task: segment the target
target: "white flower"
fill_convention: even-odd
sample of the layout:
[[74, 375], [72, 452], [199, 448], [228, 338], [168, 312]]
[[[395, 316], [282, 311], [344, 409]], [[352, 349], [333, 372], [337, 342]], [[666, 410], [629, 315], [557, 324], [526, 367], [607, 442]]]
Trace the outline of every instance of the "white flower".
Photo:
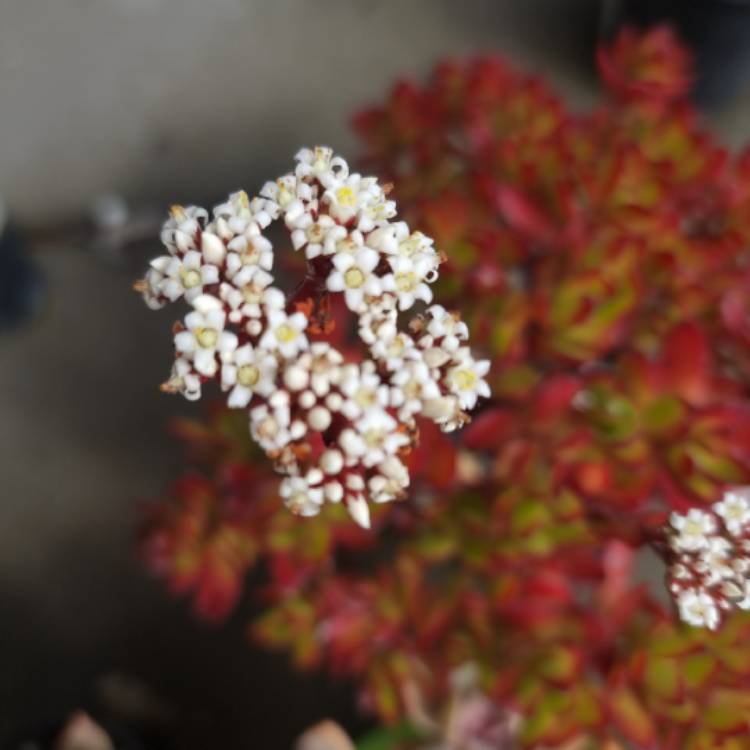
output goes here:
[[389, 387], [383, 383], [377, 373], [374, 362], [366, 361], [359, 367], [353, 364], [345, 365], [342, 369], [339, 387], [344, 399], [340, 406], [340, 410], [348, 419], [353, 420], [358, 418], [372, 408], [387, 407], [389, 399]]
[[733, 488], [724, 493], [722, 500], [713, 506], [714, 511], [721, 517], [729, 533], [733, 536], [740, 536], [750, 522], [750, 488]]
[[724, 579], [732, 577], [734, 573], [731, 563], [732, 545], [727, 539], [716, 536], [708, 537], [708, 545], [700, 551], [700, 558], [695, 564], [695, 570], [703, 575], [708, 586], [713, 585]]
[[420, 268], [425, 267], [424, 278], [431, 284], [437, 277], [437, 269], [440, 263], [440, 257], [433, 246], [434, 240], [420, 232], [411, 233], [406, 222], [394, 222], [379, 227], [369, 234], [367, 239], [368, 245], [377, 249], [389, 255], [399, 256], [415, 263], [420, 261]]
[[355, 217], [359, 211], [376, 199], [381, 191], [376, 181], [365, 178], [355, 172], [342, 179], [328, 181], [328, 187], [323, 194], [323, 200], [328, 205], [330, 215], [344, 225]]
[[217, 266], [205, 263], [203, 254], [195, 250], [187, 251], [183, 256], [175, 256], [170, 259], [164, 270], [165, 277], [161, 285], [161, 291], [164, 296], [171, 301], [175, 301], [184, 295], [187, 302], [191, 302], [204, 292], [204, 286], [216, 284], [219, 282], [219, 270]]
[[422, 353], [417, 349], [413, 340], [408, 334], [395, 332], [395, 327], [389, 323], [384, 323], [379, 326], [375, 332], [377, 337], [370, 350], [373, 358], [379, 361], [388, 371], [397, 372], [406, 366], [407, 362], [422, 360]]
[[198, 400], [201, 395], [201, 379], [194, 369], [191, 362], [183, 357], [179, 357], [174, 362], [170, 378], [162, 386], [162, 390], [171, 393], [181, 393], [186, 399], [191, 401]]
[[371, 467], [384, 461], [387, 456], [395, 455], [399, 450], [410, 442], [409, 437], [398, 429], [398, 423], [383, 409], [372, 408], [357, 421], [355, 426], [364, 443], [364, 452], [362, 456], [362, 463], [367, 467]]
[[409, 473], [405, 465], [396, 456], [387, 456], [377, 467], [377, 473], [370, 478], [368, 486], [373, 501], [377, 503], [389, 502], [400, 496], [409, 485]]
[[327, 236], [325, 250], [326, 254], [341, 253], [355, 254], [365, 246], [364, 236], [360, 231], [356, 230], [348, 231], [339, 224], [336, 233], [331, 233]]
[[677, 601], [680, 617], [684, 622], [697, 627], [706, 627], [712, 630], [718, 626], [720, 617], [718, 608], [714, 599], [704, 591], [688, 589], [679, 593]]
[[319, 216], [317, 220], [313, 220], [312, 215], [306, 214], [310, 221], [300, 219], [297, 223], [298, 228], [293, 231], [291, 235], [292, 245], [296, 251], [304, 247], [306, 258], [312, 259], [322, 254], [334, 254], [338, 242], [347, 236], [347, 230], [342, 226], [338, 224], [329, 216], [325, 214]]
[[162, 291], [162, 285], [164, 281], [166, 269], [172, 258], [171, 256], [161, 256], [154, 259], [150, 262], [150, 267], [144, 279], [138, 282], [134, 286], [135, 290], [141, 292], [144, 300], [149, 308], [153, 310], [161, 309], [165, 305], [166, 300]]
[[326, 284], [329, 291], [336, 292], [344, 292], [347, 307], [354, 312], [362, 312], [365, 308], [365, 295], [376, 296], [380, 294], [381, 288], [381, 281], [374, 273], [380, 258], [377, 252], [368, 248], [362, 248], [353, 255], [341, 253], [333, 256], [334, 268], [328, 277]]
[[443, 307], [439, 305], [433, 305], [426, 310], [426, 334], [431, 338], [421, 345], [426, 346], [432, 346], [434, 341], [439, 341], [442, 348], [450, 352], [458, 350], [461, 345], [468, 340], [469, 335], [468, 326], [455, 315], [450, 313]]
[[268, 321], [267, 327], [260, 341], [260, 346], [270, 350], [278, 350], [284, 358], [291, 358], [295, 356], [301, 351], [307, 348], [308, 342], [304, 332], [308, 322], [304, 313], [298, 312], [289, 315], [280, 309], [269, 309], [267, 313]]
[[316, 179], [327, 187], [337, 184], [348, 176], [349, 171], [347, 162], [342, 158], [334, 155], [332, 148], [319, 146], [312, 149], [304, 148], [299, 151], [295, 157], [297, 164], [295, 172], [298, 179]]
[[257, 230], [257, 225], [251, 224], [253, 231], [235, 237], [228, 243], [227, 270], [227, 277], [231, 279], [241, 270], [245, 270], [246, 275], [249, 271], [259, 268], [269, 272], [273, 265], [273, 247], [271, 242]]
[[689, 510], [687, 514], [672, 513], [670, 519], [671, 525], [678, 533], [673, 537], [672, 545], [676, 550], [693, 551], [707, 548], [709, 544], [709, 537], [715, 533], [717, 526], [715, 517], [709, 513], [694, 508]]
[[425, 258], [420, 258], [415, 261], [403, 256], [389, 256], [388, 261], [393, 272], [383, 277], [382, 284], [384, 290], [393, 293], [398, 299], [399, 308], [403, 310], [411, 308], [417, 299], [429, 303], [432, 299], [432, 292], [424, 280], [431, 268], [430, 262]]
[[398, 314], [396, 297], [389, 294], [383, 294], [380, 298], [371, 301], [364, 313], [359, 316], [359, 334], [363, 342], [371, 346], [380, 340], [391, 341], [397, 333], [397, 320]]
[[483, 378], [488, 373], [490, 366], [489, 360], [475, 361], [467, 348], [458, 351], [456, 357], [457, 364], [450, 368], [445, 378], [445, 383], [448, 388], [457, 398], [462, 409], [472, 409], [475, 405], [478, 397], [490, 397], [490, 390], [488, 384]]
[[399, 409], [399, 417], [404, 420], [408, 420], [424, 410], [425, 404], [439, 400], [441, 396], [439, 385], [431, 376], [429, 369], [425, 363], [420, 361], [410, 361], [404, 363], [403, 367], [395, 371], [391, 379], [391, 405]]
[[202, 375], [210, 378], [216, 373], [217, 367], [216, 354], [225, 360], [237, 347], [237, 337], [234, 333], [224, 330], [225, 316], [222, 304], [217, 298], [202, 294], [194, 302], [196, 309], [185, 316], [185, 330], [178, 332], [175, 336], [175, 347], [185, 358], [192, 361], [196, 370]]
[[161, 240], [171, 254], [183, 253], [197, 248], [196, 236], [199, 230], [204, 227], [209, 215], [204, 209], [194, 206], [184, 207], [176, 205], [170, 208], [170, 218], [164, 223], [161, 233]]
[[277, 370], [277, 362], [274, 356], [261, 349], [255, 349], [248, 343], [235, 350], [231, 356], [222, 365], [221, 379], [222, 389], [227, 390], [231, 389], [227, 403], [230, 408], [240, 408], [245, 407], [256, 393], [267, 397], [275, 388], [275, 378]]
[[457, 429], [464, 423], [464, 416], [459, 404], [458, 400], [454, 395], [436, 397], [423, 400], [421, 415], [437, 423], [443, 432], [449, 432]]
[[228, 317], [231, 322], [238, 323], [244, 318], [256, 319], [261, 317], [266, 309], [283, 309], [286, 303], [286, 299], [282, 291], [270, 285], [273, 279], [271, 275], [262, 270], [258, 270], [252, 275], [252, 280], [240, 286], [230, 283], [221, 284], [219, 294], [222, 300], [226, 302], [230, 309]]
[[318, 398], [323, 398], [330, 392], [331, 388], [340, 382], [342, 371], [343, 355], [325, 342], [316, 342], [311, 345], [310, 354], [311, 358], [310, 367], [310, 387]]
[[250, 428], [252, 437], [260, 444], [263, 449], [269, 452], [279, 451], [288, 445], [293, 439], [291, 431], [291, 420], [289, 406], [282, 404], [272, 406], [262, 404], [250, 410]]
[[279, 492], [287, 508], [297, 515], [306, 516], [314, 516], [318, 514], [323, 500], [323, 490], [319, 487], [311, 487], [306, 479], [299, 477], [287, 477], [281, 483]]

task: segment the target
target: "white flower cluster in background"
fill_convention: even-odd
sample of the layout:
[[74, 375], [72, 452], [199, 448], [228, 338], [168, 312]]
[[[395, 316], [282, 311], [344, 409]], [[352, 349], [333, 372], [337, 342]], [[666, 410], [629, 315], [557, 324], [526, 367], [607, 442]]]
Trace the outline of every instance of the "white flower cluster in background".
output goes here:
[[[427, 417], [449, 432], [465, 423], [478, 398], [490, 396], [486, 376], [490, 362], [474, 359], [468, 347], [468, 328], [457, 316], [434, 304], [412, 320], [407, 333], [398, 329], [399, 314], [420, 302], [429, 306], [441, 259], [431, 239], [395, 219], [396, 207], [376, 179], [350, 172], [347, 163], [326, 147], [300, 150], [294, 172], [266, 184], [255, 199], [240, 191], [209, 213], [200, 207], [173, 207], [160, 236], [169, 253], [153, 260], [145, 278], [136, 286], [153, 310], [182, 298], [192, 307], [175, 334], [176, 362], [164, 389], [197, 400], [204, 382], [216, 379], [227, 394], [228, 407], [248, 409], [250, 433], [285, 476], [279, 491], [289, 509], [303, 516], [316, 515], [324, 502], [343, 503], [361, 526], [369, 527], [369, 501], [383, 503], [404, 496], [410, 478], [403, 460], [416, 438], [415, 416]], [[358, 330], [369, 355], [358, 362], [345, 362], [342, 354], [320, 338], [323, 332], [308, 312], [328, 294], [340, 294], [359, 321]], [[306, 256], [308, 283], [291, 300], [273, 284], [273, 246], [263, 232], [277, 218], [286, 224], [293, 248]]]
[[675, 599], [681, 620], [694, 626], [717, 629], [725, 612], [734, 607], [745, 610], [750, 609], [750, 486], [727, 489], [720, 501], [706, 509], [691, 509], [685, 514], [671, 513], [668, 541], [674, 557], [669, 570], [670, 589]]

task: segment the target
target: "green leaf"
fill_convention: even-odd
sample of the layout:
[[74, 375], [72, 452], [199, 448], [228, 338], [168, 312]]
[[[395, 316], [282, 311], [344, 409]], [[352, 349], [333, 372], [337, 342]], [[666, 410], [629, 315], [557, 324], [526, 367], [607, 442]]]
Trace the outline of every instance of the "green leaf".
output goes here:
[[676, 658], [651, 658], [647, 663], [645, 676], [648, 687], [656, 694], [663, 698], [670, 700], [675, 700], [679, 695], [681, 691], [680, 669]]

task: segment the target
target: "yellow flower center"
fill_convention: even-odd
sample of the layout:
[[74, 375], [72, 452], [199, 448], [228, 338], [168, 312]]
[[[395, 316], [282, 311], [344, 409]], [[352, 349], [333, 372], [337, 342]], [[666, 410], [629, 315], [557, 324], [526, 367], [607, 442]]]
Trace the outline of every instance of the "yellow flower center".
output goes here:
[[455, 373], [453, 379], [457, 387], [461, 390], [470, 390], [476, 385], [477, 379], [477, 375], [472, 370], [464, 369], [465, 370], [460, 370]]
[[212, 328], [198, 328], [195, 332], [196, 339], [199, 345], [204, 348], [212, 348], [215, 346], [218, 339], [218, 331]]
[[375, 447], [379, 445], [382, 441], [383, 435], [383, 430], [371, 429], [364, 432], [363, 436], [365, 443], [371, 447]]
[[413, 255], [420, 247], [421, 238], [424, 236], [419, 232], [415, 232], [408, 238], [399, 244], [399, 250], [402, 255], [409, 256]]
[[683, 528], [683, 533], [687, 536], [697, 536], [703, 534], [703, 530], [699, 522], [692, 520], [687, 520]]
[[735, 520], [740, 520], [744, 517], [745, 511], [743, 506], [739, 504], [732, 504], [728, 506], [726, 513], [729, 518]]
[[282, 343], [287, 343], [293, 341], [297, 335], [296, 329], [285, 323], [284, 323], [277, 327], [275, 333], [278, 340]]
[[318, 223], [313, 223], [309, 228], [306, 233], [309, 240], [313, 242], [319, 242], [323, 239], [324, 235], [324, 230], [322, 226]]
[[284, 207], [290, 203], [294, 197], [287, 187], [283, 180], [281, 178], [277, 180], [278, 191], [279, 189], [277, 201], [280, 206]]
[[400, 356], [404, 350], [405, 346], [404, 342], [401, 336], [397, 336], [387, 347], [387, 353], [388, 357], [394, 358]]
[[245, 285], [242, 290], [243, 298], [247, 304], [256, 304], [260, 302], [262, 295], [262, 290], [254, 284]]
[[357, 252], [358, 246], [354, 240], [347, 236], [347, 237], [341, 240], [336, 244], [336, 248], [338, 252], [345, 252], [352, 253]]
[[365, 280], [365, 277], [362, 271], [356, 267], [352, 267], [345, 272], [344, 276], [344, 280], [348, 288], [357, 288], [361, 287]]
[[181, 277], [183, 285], [186, 289], [191, 289], [201, 284], [201, 275], [196, 269], [182, 269], [181, 273]]
[[356, 205], [357, 197], [354, 191], [349, 187], [340, 187], [336, 192], [336, 197], [338, 204], [347, 207], [352, 207]]
[[402, 292], [411, 292], [418, 285], [418, 277], [412, 272], [408, 272], [404, 273], [396, 274], [395, 281], [397, 289]]
[[247, 250], [241, 255], [241, 259], [244, 265], [258, 264], [260, 254], [256, 248], [250, 245]]
[[365, 388], [361, 388], [354, 394], [354, 400], [357, 405], [364, 409], [374, 404], [375, 402], [375, 393]]
[[250, 388], [258, 383], [260, 376], [260, 371], [255, 365], [247, 364], [240, 367], [237, 374], [238, 380], [239, 383], [244, 386]]

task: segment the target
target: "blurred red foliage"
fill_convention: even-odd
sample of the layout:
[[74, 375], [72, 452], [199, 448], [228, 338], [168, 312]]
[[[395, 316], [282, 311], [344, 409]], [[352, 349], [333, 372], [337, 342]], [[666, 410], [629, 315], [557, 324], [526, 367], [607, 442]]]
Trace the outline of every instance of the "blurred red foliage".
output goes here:
[[145, 525], [143, 547], [150, 564], [178, 594], [192, 591], [197, 612], [212, 620], [228, 615], [251, 565], [266, 560], [265, 613], [254, 625], [255, 636], [268, 646], [288, 648], [300, 667], [323, 666], [361, 681], [364, 701], [385, 723], [412, 716], [415, 704], [437, 713], [450, 695], [449, 675], [466, 662], [478, 665], [482, 688], [500, 707], [520, 713], [519, 745], [527, 748], [636, 746], [669, 750], [750, 747], [750, 618], [734, 613], [718, 635], [678, 625], [662, 594], [663, 525], [668, 511], [713, 503], [726, 486], [750, 480], [750, 151], [732, 158], [700, 125], [685, 96], [690, 79], [689, 57], [668, 29], [640, 35], [627, 30], [598, 56], [603, 79], [616, 98], [584, 117], [571, 114], [543, 83], [494, 58], [440, 63], [427, 84], [399, 83], [385, 102], [356, 116], [366, 167], [394, 185], [394, 195], [409, 224], [431, 234], [447, 257], [436, 297], [462, 311], [475, 343], [491, 356], [493, 397], [456, 441], [422, 425], [422, 443], [413, 456], [410, 500], [376, 510], [371, 534], [354, 527], [341, 507], [328, 505], [317, 519], [297, 519], [282, 507], [266, 462], [253, 454], [242, 418], [219, 409], [206, 424], [181, 424], [180, 431], [202, 472], [182, 479]]

